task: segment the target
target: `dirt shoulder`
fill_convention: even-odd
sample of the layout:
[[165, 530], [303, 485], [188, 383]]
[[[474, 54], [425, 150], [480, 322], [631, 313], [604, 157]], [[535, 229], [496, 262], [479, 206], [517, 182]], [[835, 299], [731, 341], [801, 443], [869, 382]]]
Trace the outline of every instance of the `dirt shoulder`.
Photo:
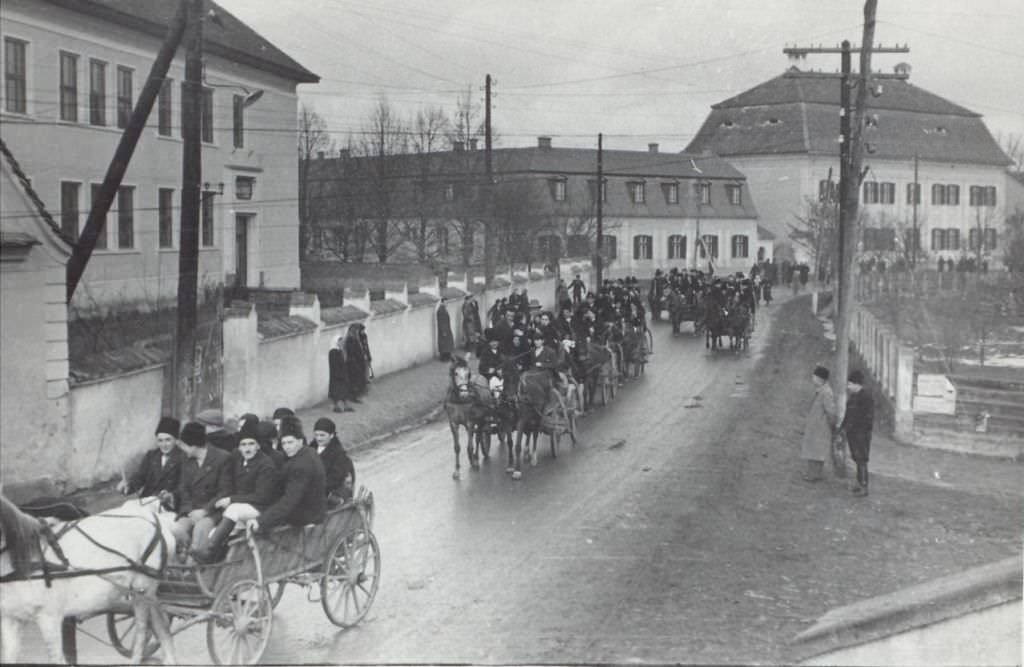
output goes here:
[[[821, 337], [821, 324], [812, 316], [807, 297], [781, 305], [769, 344], [734, 423], [715, 444], [715, 480], [707, 485], [698, 522], [686, 522], [674, 542], [705, 554], [680, 573], [683, 593], [698, 612], [684, 626], [681, 641], [691, 641], [688, 662], [778, 663], [793, 660], [787, 643], [828, 609], [1020, 553], [1022, 532], [1021, 465], [1010, 462], [983, 461], [896, 445], [885, 436], [875, 435], [870, 497], [852, 497], [845, 480], [830, 479], [813, 484], [801, 481], [799, 451], [803, 415], [811, 400], [810, 371], [816, 363], [830, 364], [830, 344]], [[666, 507], [664, 518], [670, 522], [677, 513]]]

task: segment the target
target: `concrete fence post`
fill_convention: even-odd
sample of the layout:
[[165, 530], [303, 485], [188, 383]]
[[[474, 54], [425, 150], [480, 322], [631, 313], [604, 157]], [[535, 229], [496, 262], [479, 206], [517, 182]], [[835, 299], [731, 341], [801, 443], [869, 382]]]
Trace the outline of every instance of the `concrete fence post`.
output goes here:
[[403, 282], [402, 288], [395, 290], [385, 289], [385, 299], [393, 300], [408, 306], [409, 304], [409, 299], [408, 284]]
[[811, 296], [811, 312], [817, 316], [818, 310], [818, 291], [812, 291]]
[[914, 423], [913, 409], [914, 363], [915, 354], [913, 349], [904, 345], [899, 345], [897, 349], [897, 371], [895, 401], [895, 432], [897, 437], [908, 440], [913, 439]]
[[436, 275], [430, 283], [420, 285], [419, 290], [421, 293], [428, 294], [436, 298], [440, 299], [441, 293], [440, 279]]
[[257, 312], [253, 304], [239, 302], [226, 309], [223, 325], [223, 413], [225, 417], [236, 416], [252, 411], [257, 411], [260, 406], [254, 405], [250, 392], [260, 386], [259, 367], [259, 340]]

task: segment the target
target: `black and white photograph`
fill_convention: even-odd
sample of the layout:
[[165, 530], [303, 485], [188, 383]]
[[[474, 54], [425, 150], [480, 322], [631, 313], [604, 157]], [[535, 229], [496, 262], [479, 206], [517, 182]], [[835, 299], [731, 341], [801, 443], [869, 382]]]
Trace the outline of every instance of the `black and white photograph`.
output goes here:
[[0, 663], [108, 665], [693, 665], [1020, 666], [1024, 656], [1024, 6], [1019, 0], [777, 0], [3, 0], [0, 12]]

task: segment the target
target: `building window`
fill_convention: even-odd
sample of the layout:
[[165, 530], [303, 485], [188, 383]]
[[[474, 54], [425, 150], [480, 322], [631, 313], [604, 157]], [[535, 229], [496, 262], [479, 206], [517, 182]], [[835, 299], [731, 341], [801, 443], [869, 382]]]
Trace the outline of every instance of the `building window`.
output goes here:
[[123, 66], [118, 66], [117, 71], [117, 128], [126, 128], [131, 117], [133, 104], [133, 70]]
[[549, 182], [552, 196], [555, 201], [565, 201], [566, 197], [566, 180], [559, 178], [557, 179], [550, 179]]
[[960, 249], [960, 230], [955, 228], [950, 228], [946, 230], [946, 241], [947, 249], [956, 251]]
[[[597, 201], [598, 191], [598, 185], [596, 180], [590, 180], [588, 183], [590, 191], [590, 196], [592, 201]], [[602, 202], [607, 202], [607, 179], [604, 179], [601, 184], [600, 191]]]
[[947, 202], [947, 196], [946, 186], [941, 184], [935, 184], [932, 186], [931, 205], [945, 205]]
[[970, 186], [969, 195], [971, 206], [996, 206], [996, 188], [993, 186]]
[[79, 234], [80, 211], [79, 200], [81, 183], [62, 181], [60, 185], [61, 228], [63, 232], [76, 242]]
[[830, 180], [820, 180], [818, 187], [818, 198], [819, 202], [835, 202], [837, 199], [837, 184]]
[[254, 183], [255, 179], [253, 177], [241, 176], [236, 177], [235, 192], [235, 198], [238, 200], [251, 200], [253, 197]]
[[158, 134], [162, 136], [171, 136], [172, 132], [172, 111], [173, 79], [165, 79], [162, 84], [158, 99]]
[[118, 249], [132, 249], [134, 245], [134, 187], [128, 186], [123, 186], [118, 188], [117, 201], [117, 219], [118, 223], [117, 227]]
[[233, 95], [233, 144], [235, 148], [244, 148], [244, 97], [239, 95]]
[[880, 185], [880, 191], [879, 196], [881, 204], [895, 204], [895, 184], [890, 182], [882, 182]]
[[89, 100], [90, 114], [90, 124], [97, 126], [106, 126], [106, 62], [91, 59], [90, 64], [90, 96]]
[[602, 235], [602, 247], [604, 255], [607, 259], [617, 259], [618, 255], [617, 248], [617, 237], [613, 235]]
[[444, 191], [444, 200], [447, 202], [451, 202], [455, 200], [455, 187], [453, 183], [446, 183]]
[[729, 203], [733, 205], [741, 205], [742, 203], [741, 186], [737, 185], [726, 185], [726, 191]]
[[213, 106], [214, 101], [213, 96], [214, 92], [212, 88], [203, 87], [201, 95], [201, 141], [207, 143], [213, 143], [214, 139]]
[[679, 202], [679, 187], [678, 183], [668, 183], [665, 187], [666, 202], [671, 205], [678, 204]]
[[983, 231], [984, 245], [984, 249], [989, 251], [997, 249], [997, 230], [993, 228], [985, 228]]
[[863, 185], [863, 204], [874, 204], [879, 202], [879, 182], [871, 182], [865, 182]]
[[719, 258], [718, 239], [717, 235], [704, 235], [701, 237], [700, 256], [703, 259], [709, 256], [713, 259]]
[[636, 235], [633, 240], [634, 242], [634, 260], [651, 260], [653, 255], [653, 238], [649, 235]]
[[747, 258], [749, 255], [749, 250], [748, 237], [745, 235], [734, 235], [731, 239], [731, 249], [733, 258]]
[[906, 189], [906, 201], [907, 205], [921, 205], [921, 187], [920, 183], [908, 183]]
[[76, 122], [78, 118], [78, 103], [77, 94], [78, 90], [77, 69], [78, 55], [61, 51], [60, 56], [60, 119], [64, 121]]
[[959, 197], [960, 190], [959, 185], [950, 184], [946, 186], [946, 205], [959, 206], [960, 200], [960, 195]]
[[584, 234], [572, 234], [567, 236], [566, 241], [566, 253], [568, 257], [585, 257], [591, 254], [590, 241], [588, 236]]
[[931, 235], [931, 250], [936, 251], [947, 250], [948, 241], [947, 230], [943, 229], [933, 229]]
[[160, 248], [173, 248], [173, 205], [174, 189], [160, 188], [158, 191], [158, 240]]
[[631, 201], [635, 204], [641, 204], [645, 202], [645, 184], [642, 182], [631, 182], [627, 184]]
[[[97, 250], [107, 250], [108, 244], [106, 222], [106, 217], [100, 221], [100, 227], [98, 231], [94, 248]], [[98, 200], [102, 185], [93, 183], [90, 188], [90, 210]]]
[[685, 235], [671, 235], [668, 239], [668, 259], [685, 259], [687, 252], [687, 243]]
[[214, 206], [214, 193], [210, 192], [203, 192], [201, 200], [201, 246], [205, 248], [214, 247], [215, 243]]
[[698, 183], [697, 186], [698, 200], [699, 204], [708, 205], [711, 203], [711, 183]]
[[4, 65], [5, 77], [4, 82], [5, 110], [9, 112], [23, 114], [27, 113], [27, 103], [26, 92], [27, 68], [26, 63], [27, 43], [21, 40], [8, 37], [4, 39]]

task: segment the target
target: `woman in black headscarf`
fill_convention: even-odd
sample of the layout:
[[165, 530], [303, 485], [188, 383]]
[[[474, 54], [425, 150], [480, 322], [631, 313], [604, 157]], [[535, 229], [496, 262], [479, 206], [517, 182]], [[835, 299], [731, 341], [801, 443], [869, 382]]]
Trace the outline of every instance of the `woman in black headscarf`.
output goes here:
[[442, 298], [436, 312], [437, 340], [438, 356], [441, 361], [449, 361], [451, 354], [454, 349], [454, 339], [450, 321], [450, 315], [447, 309], [446, 304], [447, 300]]

